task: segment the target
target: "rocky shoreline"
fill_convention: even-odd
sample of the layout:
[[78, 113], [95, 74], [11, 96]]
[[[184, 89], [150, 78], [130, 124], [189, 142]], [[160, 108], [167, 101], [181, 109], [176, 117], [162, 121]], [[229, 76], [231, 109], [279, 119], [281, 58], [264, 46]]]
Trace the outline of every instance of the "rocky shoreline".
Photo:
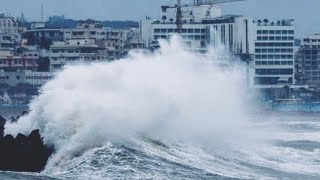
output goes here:
[[3, 171], [31, 172], [40, 172], [44, 169], [46, 165], [48, 160], [53, 153], [54, 152], [54, 148], [45, 144], [44, 143], [39, 130], [32, 131], [29, 135], [19, 134], [15, 137], [9, 134], [5, 135], [4, 132], [4, 126], [8, 121], [0, 115], [0, 170]]

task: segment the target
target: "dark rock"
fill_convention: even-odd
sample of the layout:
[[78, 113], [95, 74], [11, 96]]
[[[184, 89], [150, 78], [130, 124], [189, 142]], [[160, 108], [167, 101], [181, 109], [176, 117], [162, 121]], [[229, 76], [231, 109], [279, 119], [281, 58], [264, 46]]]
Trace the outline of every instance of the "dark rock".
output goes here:
[[7, 135], [3, 138], [2, 143], [7, 144], [14, 144], [15, 140], [15, 139], [12, 135], [8, 134], [10, 135]]
[[23, 111], [21, 114], [21, 116], [24, 116], [29, 114], [29, 111]]
[[12, 116], [9, 118], [9, 121], [13, 122], [17, 122], [18, 119], [16, 117]]
[[16, 137], [15, 140], [17, 144], [26, 144], [28, 141], [28, 137], [24, 135], [19, 133]]
[[[28, 136], [22, 134], [18, 134], [15, 139], [11, 134], [4, 136], [4, 127], [7, 120], [0, 115], [0, 171], [7, 171], [30, 172], [39, 172], [43, 170], [49, 158], [54, 152], [54, 148], [44, 144], [43, 139], [40, 134], [40, 130], [35, 130], [31, 132]], [[22, 116], [28, 113], [23, 111]], [[18, 118], [15, 119], [18, 120]]]
[[0, 139], [2, 139], [4, 135], [4, 128], [6, 121], [7, 120], [0, 115]]
[[28, 137], [22, 134], [18, 134], [16, 138], [11, 135], [7, 135], [2, 139], [0, 141], [0, 170], [4, 171], [35, 172], [39, 172], [43, 170], [49, 158], [53, 152], [53, 148], [48, 146], [43, 143], [42, 138], [38, 130], [33, 130]]
[[24, 116], [29, 114], [29, 111], [23, 111], [20, 116], [19, 114], [17, 117], [11, 116], [9, 119], [11, 123], [17, 122], [20, 118]]
[[40, 133], [40, 132], [39, 130], [35, 130], [31, 132], [31, 133], [28, 137], [28, 141], [38, 145], [42, 145], [43, 143]]
[[19, 118], [20, 120], [20, 115], [18, 116], [11, 120], [13, 121], [10, 122], [15, 123], [13, 122], [18, 122]]
[[44, 144], [43, 139], [40, 134], [40, 130], [35, 130], [31, 132], [28, 136], [22, 134], [18, 134], [15, 139], [11, 134], [4, 136], [4, 128], [6, 121], [1, 115], [0, 117], [0, 171], [7, 171], [30, 172], [39, 172], [44, 169], [49, 158], [54, 152], [54, 148]]

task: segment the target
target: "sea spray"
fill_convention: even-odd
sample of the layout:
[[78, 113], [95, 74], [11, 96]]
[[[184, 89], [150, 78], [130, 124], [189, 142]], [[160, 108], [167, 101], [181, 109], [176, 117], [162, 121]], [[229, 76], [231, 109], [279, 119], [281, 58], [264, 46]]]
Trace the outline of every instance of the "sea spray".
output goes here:
[[100, 147], [108, 143], [143, 134], [145, 136], [185, 140], [215, 144], [226, 141], [243, 142], [249, 132], [247, 128], [248, 124], [243, 101], [246, 85], [245, 69], [238, 63], [230, 63], [233, 59], [227, 54], [218, 49], [212, 49], [206, 54], [199, 54], [187, 51], [178, 37], [174, 37], [169, 41], [161, 41], [159, 50], [153, 53], [147, 53], [138, 51], [130, 53], [128, 57], [115, 62], [103, 63], [83, 64], [68, 66], [41, 89], [41, 93], [30, 105], [31, 112], [27, 116], [20, 118], [19, 123], [6, 124], [6, 133], [16, 134], [20, 132], [27, 133], [34, 129], [40, 129], [45, 141], [55, 146], [57, 152], [52, 158], [47, 168], [51, 168], [58, 165], [93, 148]]

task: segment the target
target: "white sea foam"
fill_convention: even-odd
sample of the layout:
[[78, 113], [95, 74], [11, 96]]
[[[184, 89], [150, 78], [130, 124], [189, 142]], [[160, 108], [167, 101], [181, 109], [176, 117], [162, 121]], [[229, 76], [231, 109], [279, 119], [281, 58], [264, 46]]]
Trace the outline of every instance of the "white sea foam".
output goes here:
[[47, 143], [55, 145], [57, 152], [51, 160], [48, 166], [53, 166], [95, 147], [103, 145], [111, 141], [115, 141], [138, 134], [157, 136], [163, 136], [174, 139], [187, 138], [196, 141], [215, 144], [220, 141], [234, 140], [239, 141], [247, 138], [248, 133], [245, 109], [246, 105], [243, 100], [246, 84], [245, 71], [239, 63], [230, 63], [231, 57], [220, 49], [213, 49], [206, 54], [201, 55], [184, 50], [179, 38], [175, 37], [169, 42], [161, 40], [161, 48], [154, 53], [136, 52], [131, 52], [127, 58], [109, 63], [84, 64], [68, 66], [51, 81], [44, 86], [40, 95], [30, 104], [31, 111], [29, 115], [21, 118], [18, 123], [6, 124], [6, 133], [16, 134], [20, 132], [27, 133], [34, 129], [40, 129], [42, 135]]

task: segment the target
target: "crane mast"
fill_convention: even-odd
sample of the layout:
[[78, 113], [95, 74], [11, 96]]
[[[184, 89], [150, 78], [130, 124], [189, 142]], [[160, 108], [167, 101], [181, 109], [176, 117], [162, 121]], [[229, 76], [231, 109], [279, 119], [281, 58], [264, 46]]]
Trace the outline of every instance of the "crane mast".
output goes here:
[[177, 10], [176, 17], [177, 33], [179, 33], [179, 35], [182, 31], [182, 22], [183, 24], [182, 20], [183, 16], [182, 18], [182, 13], [181, 0], [177, 0]]

